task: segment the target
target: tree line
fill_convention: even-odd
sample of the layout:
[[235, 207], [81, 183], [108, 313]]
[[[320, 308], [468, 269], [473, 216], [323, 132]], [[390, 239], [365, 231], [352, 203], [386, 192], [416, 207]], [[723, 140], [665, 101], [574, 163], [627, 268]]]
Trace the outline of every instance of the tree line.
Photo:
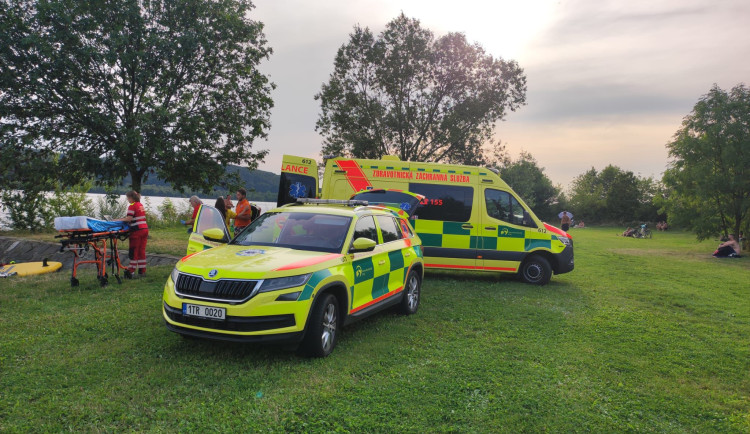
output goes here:
[[[274, 84], [258, 68], [273, 52], [263, 32], [263, 23], [252, 19], [253, 2], [246, 0], [112, 0], [101, 4], [87, 0], [0, 0], [0, 186], [0, 194], [5, 205], [20, 206], [33, 223], [33, 211], [44, 206], [44, 191], [61, 191], [88, 182], [111, 193], [127, 178], [132, 189], [140, 190], [149, 179], [160, 179], [177, 191], [232, 191], [243, 183], [236, 172], [226, 169], [231, 164], [253, 170], [269, 151], [253, 147], [256, 140], [268, 136]], [[746, 229], [750, 204], [749, 90], [742, 84], [727, 92], [715, 86], [700, 100], [667, 147], [673, 160], [662, 180], [644, 179], [613, 165], [580, 174], [567, 189], [553, 185], [531, 154], [523, 153], [513, 160], [499, 141], [488, 153], [483, 145], [495, 142], [495, 124], [526, 104], [526, 75], [516, 61], [495, 57], [457, 31], [438, 36], [402, 13], [377, 33], [357, 25], [336, 54], [331, 75], [314, 97], [321, 105], [315, 128], [322, 138], [322, 153], [362, 158], [396, 155], [405, 160], [470, 164], [497, 167], [501, 175], [542, 218], [552, 221], [562, 208], [592, 222], [623, 223], [667, 218], [692, 230], [700, 237]]]

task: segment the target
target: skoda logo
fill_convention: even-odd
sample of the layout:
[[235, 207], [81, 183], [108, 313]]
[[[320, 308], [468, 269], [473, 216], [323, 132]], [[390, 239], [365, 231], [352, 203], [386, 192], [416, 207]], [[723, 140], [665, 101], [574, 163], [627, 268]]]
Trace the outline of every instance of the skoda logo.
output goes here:
[[208, 276], [208, 277], [213, 278], [218, 274], [218, 270], [217, 269], [213, 269], [209, 271]]

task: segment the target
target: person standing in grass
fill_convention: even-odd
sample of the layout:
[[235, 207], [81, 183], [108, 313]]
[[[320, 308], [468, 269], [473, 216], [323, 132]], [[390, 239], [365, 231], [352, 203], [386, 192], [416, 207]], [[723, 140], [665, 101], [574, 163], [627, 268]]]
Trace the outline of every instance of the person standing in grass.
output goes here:
[[252, 222], [252, 207], [246, 197], [246, 190], [243, 188], [239, 188], [236, 194], [238, 202], [236, 209], [235, 225], [235, 229], [237, 233], [243, 229]]
[[224, 198], [220, 195], [216, 200], [214, 207], [215, 208], [221, 213], [222, 217], [222, 219], [226, 220], [226, 211]]
[[197, 196], [193, 195], [189, 200], [190, 204], [193, 208], [193, 211], [191, 219], [187, 221], [181, 221], [182, 225], [183, 224], [189, 227], [188, 232], [192, 232], [192, 227], [194, 223], [201, 205], [202, 205], [202, 202]]
[[236, 213], [233, 209], [233, 204], [231, 199], [231, 195], [228, 194], [225, 200], [225, 207], [226, 211], [225, 218], [225, 223], [227, 228], [230, 232], [230, 235], [233, 236], [234, 230], [233, 222], [236, 217]]
[[128, 222], [130, 226], [129, 233], [129, 265], [124, 274], [125, 279], [132, 279], [137, 269], [139, 275], [143, 276], [146, 272], [146, 244], [149, 231], [146, 219], [145, 209], [140, 201], [141, 195], [135, 191], [130, 191], [125, 194], [129, 204], [127, 211], [126, 217], [118, 220]]
[[562, 230], [566, 232], [569, 230], [571, 222], [571, 218], [567, 211], [563, 211], [563, 213], [561, 219], [561, 226]]

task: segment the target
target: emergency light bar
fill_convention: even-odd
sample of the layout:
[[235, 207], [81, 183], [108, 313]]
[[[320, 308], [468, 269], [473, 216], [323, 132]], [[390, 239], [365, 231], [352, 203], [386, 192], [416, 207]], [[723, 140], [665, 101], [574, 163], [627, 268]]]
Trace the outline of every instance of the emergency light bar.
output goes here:
[[316, 204], [332, 204], [352, 206], [368, 206], [370, 202], [363, 200], [348, 200], [326, 199], [302, 198], [297, 198], [297, 203]]

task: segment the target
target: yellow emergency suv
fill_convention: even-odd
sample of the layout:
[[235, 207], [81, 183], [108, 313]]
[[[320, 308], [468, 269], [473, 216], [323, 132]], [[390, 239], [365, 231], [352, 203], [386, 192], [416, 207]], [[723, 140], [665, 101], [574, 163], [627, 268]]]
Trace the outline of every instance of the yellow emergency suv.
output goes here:
[[279, 204], [292, 202], [300, 197], [317, 197], [331, 199], [346, 199], [351, 197], [399, 204], [399, 191], [415, 193], [424, 196], [419, 207], [409, 219], [422, 241], [426, 268], [507, 273], [517, 273], [523, 282], [541, 285], [547, 284], [552, 275], [570, 272], [574, 269], [573, 238], [560, 229], [541, 221], [516, 193], [494, 172], [488, 169], [472, 166], [402, 161], [396, 157], [388, 156], [378, 160], [326, 157], [322, 186], [318, 190], [318, 167], [314, 159], [284, 155], [278, 199]]
[[[230, 241], [216, 208], [203, 205], [196, 225], [205, 239], [221, 245], [188, 255], [178, 262], [164, 288], [163, 297], [163, 315], [168, 329], [185, 336], [243, 342], [267, 342], [300, 343], [299, 350], [302, 354], [318, 357], [328, 356], [335, 346], [342, 326], [388, 307], [395, 307], [404, 314], [415, 314], [419, 305], [424, 266], [420, 241], [403, 212], [382, 206], [370, 206], [364, 201], [303, 200], [265, 212]], [[208, 228], [206, 221], [217, 226]], [[419, 199], [413, 197], [415, 206]]]

